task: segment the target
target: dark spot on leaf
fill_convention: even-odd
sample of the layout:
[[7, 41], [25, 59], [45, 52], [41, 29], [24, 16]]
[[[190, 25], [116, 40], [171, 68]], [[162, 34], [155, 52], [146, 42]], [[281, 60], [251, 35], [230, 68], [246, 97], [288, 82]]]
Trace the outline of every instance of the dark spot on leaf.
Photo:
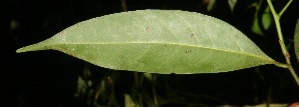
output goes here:
[[191, 51], [192, 50], [189, 50], [185, 51], [185, 53], [190, 53]]
[[193, 33], [191, 33], [190, 37], [194, 37], [196, 35]]
[[168, 45], [164, 45], [164, 47], [166, 46]]
[[150, 30], [150, 27], [146, 27], [146, 31], [149, 32], [150, 32], [151, 28]]
[[235, 38], [239, 38], [239, 36], [238, 35], [234, 35]]

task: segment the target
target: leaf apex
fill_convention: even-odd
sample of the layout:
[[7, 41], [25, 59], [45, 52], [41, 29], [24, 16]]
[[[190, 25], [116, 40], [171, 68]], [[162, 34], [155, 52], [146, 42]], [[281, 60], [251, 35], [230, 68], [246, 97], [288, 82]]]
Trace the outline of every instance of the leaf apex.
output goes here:
[[32, 45], [26, 46], [18, 49], [17, 48], [16, 53], [20, 53], [32, 51], [45, 50], [47, 49], [46, 46], [38, 44], [34, 44]]

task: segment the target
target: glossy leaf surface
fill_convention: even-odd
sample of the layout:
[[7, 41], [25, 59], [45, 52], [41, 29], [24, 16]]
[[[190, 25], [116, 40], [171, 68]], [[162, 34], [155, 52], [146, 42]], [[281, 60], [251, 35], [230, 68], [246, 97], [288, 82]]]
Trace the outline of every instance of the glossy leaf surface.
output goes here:
[[112, 69], [166, 74], [173, 73], [179, 74], [202, 73], [209, 73], [230, 71], [257, 66], [267, 64], [272, 64], [276, 62], [262, 52], [254, 43], [238, 30], [232, 26], [222, 21], [215, 18], [197, 13], [175, 10], [138, 10], [140, 11], [123, 12], [91, 19], [74, 25], [62, 31], [50, 38], [42, 42], [19, 49], [17, 52], [21, 52], [41, 50], [51, 49], [60, 51], [99, 66]]

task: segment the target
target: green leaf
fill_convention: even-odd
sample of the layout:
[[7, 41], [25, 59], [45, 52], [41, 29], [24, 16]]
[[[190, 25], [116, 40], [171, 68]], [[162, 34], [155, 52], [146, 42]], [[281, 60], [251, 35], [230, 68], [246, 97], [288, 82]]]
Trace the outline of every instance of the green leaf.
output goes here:
[[[254, 20], [253, 23], [252, 28], [251, 28], [254, 33], [260, 35], [264, 35], [261, 29], [263, 29], [268, 30], [274, 22], [272, 16], [270, 8], [266, 8], [266, 9], [263, 13], [261, 17], [262, 26], [260, 26], [258, 21], [261, 19], [258, 18], [259, 10], [256, 11], [254, 16]], [[259, 28], [262, 27], [264, 28]]]
[[296, 46], [294, 46], [297, 60], [299, 61], [299, 19], [298, 19], [295, 30], [294, 41], [294, 45]]
[[125, 98], [124, 104], [125, 102], [125, 107], [137, 107], [137, 106], [134, 102], [130, 96], [131, 95], [125, 94], [124, 95], [124, 100]]
[[232, 26], [222, 21], [215, 18], [197, 13], [175, 10], [140, 10], [138, 11], [124, 12], [91, 19], [74, 25], [60, 32], [51, 38], [37, 44], [31, 45], [17, 50], [18, 53], [22, 52], [31, 51], [51, 49], [60, 51], [99, 66], [112, 69], [166, 74], [173, 73], [179, 74], [202, 73], [210, 73], [230, 71], [257, 66], [267, 64], [277, 63], [261, 51], [254, 43], [238, 30]]

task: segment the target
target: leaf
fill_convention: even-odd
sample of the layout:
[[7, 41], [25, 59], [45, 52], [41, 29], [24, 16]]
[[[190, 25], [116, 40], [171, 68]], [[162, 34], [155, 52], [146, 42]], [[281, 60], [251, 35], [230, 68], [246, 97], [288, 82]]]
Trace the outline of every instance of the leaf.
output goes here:
[[267, 64], [277, 63], [261, 51], [254, 43], [238, 30], [232, 26], [222, 21], [215, 18], [197, 13], [175, 10], [140, 10], [138, 11], [124, 12], [91, 19], [74, 25], [60, 32], [54, 36], [42, 42], [19, 49], [17, 52], [33, 51], [50, 49], [57, 50], [102, 67], [118, 70], [124, 70], [166, 74], [173, 73], [179, 74], [202, 73], [210, 73], [230, 71], [257, 66]]
[[294, 46], [297, 60], [299, 61], [299, 19], [298, 19], [295, 30], [295, 31], [294, 35], [295, 33], [294, 38], [294, 45], [296, 46]]
[[125, 102], [124, 100], [125, 106], [126, 107], [138, 107], [136, 105], [130, 96], [131, 95], [125, 94], [124, 93], [124, 98]]
[[[266, 30], [270, 29], [271, 25], [273, 25], [274, 22], [272, 16], [270, 8], [266, 8], [260, 17], [262, 18], [260, 19], [259, 19], [259, 15], [257, 15], [261, 13], [258, 13], [261, 11], [259, 10], [258, 10], [255, 12], [254, 19], [253, 23], [252, 28], [251, 28], [254, 33], [260, 35], [264, 35], [263, 31], [262, 30], [262, 29]], [[260, 20], [261, 20], [261, 24], [260, 26], [259, 21]]]
[[228, 0], [228, 4], [230, 8], [231, 12], [235, 11], [234, 10], [234, 8], [237, 2], [237, 0]]

